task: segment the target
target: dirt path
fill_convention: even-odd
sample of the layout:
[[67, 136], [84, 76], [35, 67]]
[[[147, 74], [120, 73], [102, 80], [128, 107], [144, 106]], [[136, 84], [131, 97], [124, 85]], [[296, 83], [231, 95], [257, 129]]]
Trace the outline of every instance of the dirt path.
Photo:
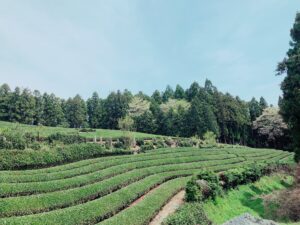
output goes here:
[[183, 190], [181, 191], [171, 198], [171, 199], [159, 212], [149, 224], [150, 225], [160, 225], [163, 221], [165, 219], [171, 214], [175, 212], [178, 208], [179, 206], [183, 204], [185, 195], [185, 191]]
[[144, 195], [137, 199], [128, 206], [128, 208], [129, 208], [136, 205], [137, 204], [145, 198], [146, 196], [147, 195], [153, 192], [161, 186], [159, 184], [158, 186], [152, 189], [148, 192], [144, 194]]

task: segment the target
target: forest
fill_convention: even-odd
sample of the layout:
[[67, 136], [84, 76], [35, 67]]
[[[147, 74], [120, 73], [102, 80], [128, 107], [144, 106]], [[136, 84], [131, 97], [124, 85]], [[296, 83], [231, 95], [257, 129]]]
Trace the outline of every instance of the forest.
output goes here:
[[155, 91], [150, 97], [142, 92], [134, 95], [128, 90], [112, 92], [105, 98], [100, 98], [97, 92], [94, 92], [91, 97], [85, 101], [80, 95], [66, 99], [60, 98], [53, 94], [41, 93], [37, 90], [32, 91], [26, 88], [24, 89], [17, 87], [12, 91], [8, 84], [3, 84], [0, 88], [0, 120], [35, 125], [68, 127], [73, 128], [87, 128], [120, 129], [120, 120], [125, 120], [129, 125], [128, 129], [140, 132], [172, 136], [188, 137], [197, 136], [202, 138], [205, 132], [210, 131], [214, 132], [220, 142], [234, 144], [254, 145], [251, 125], [254, 120], [262, 114], [263, 110], [269, 106], [266, 101], [262, 96], [258, 101], [254, 98], [249, 102], [242, 100], [227, 93], [222, 93], [213, 85], [211, 81], [206, 80], [203, 88], [196, 82], [192, 83], [189, 88], [185, 90], [178, 84], [174, 90], [171, 86], [167, 86], [163, 92]]

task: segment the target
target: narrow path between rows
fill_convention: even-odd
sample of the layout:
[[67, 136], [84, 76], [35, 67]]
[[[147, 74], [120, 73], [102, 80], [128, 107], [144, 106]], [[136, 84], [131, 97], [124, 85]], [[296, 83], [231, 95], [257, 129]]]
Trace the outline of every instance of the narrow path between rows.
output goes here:
[[181, 191], [171, 198], [171, 199], [159, 212], [149, 224], [150, 225], [160, 225], [169, 215], [173, 213], [184, 203], [185, 191], [183, 190]]

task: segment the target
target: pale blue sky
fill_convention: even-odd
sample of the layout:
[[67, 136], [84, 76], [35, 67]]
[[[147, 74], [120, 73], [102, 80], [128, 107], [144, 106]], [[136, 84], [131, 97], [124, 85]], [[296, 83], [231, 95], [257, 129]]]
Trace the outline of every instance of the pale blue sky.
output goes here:
[[271, 103], [276, 104], [280, 91], [279, 85], [283, 77], [276, 77], [274, 72], [277, 64], [284, 56], [288, 48], [290, 30], [296, 13], [300, 8], [299, 0], [166, 0], [58, 0], [45, 1], [35, 0], [0, 0], [0, 83], [8, 83], [11, 87], [20, 86], [54, 93], [61, 97], [69, 97], [79, 93], [85, 98], [89, 97], [93, 91], [98, 91], [103, 98], [111, 91], [126, 88], [135, 93], [141, 90], [150, 95], [155, 89], [163, 90], [169, 84], [174, 87], [177, 83], [186, 88], [194, 81], [198, 81], [201, 85], [207, 77], [223, 92], [229, 92], [246, 100], [263, 95]]

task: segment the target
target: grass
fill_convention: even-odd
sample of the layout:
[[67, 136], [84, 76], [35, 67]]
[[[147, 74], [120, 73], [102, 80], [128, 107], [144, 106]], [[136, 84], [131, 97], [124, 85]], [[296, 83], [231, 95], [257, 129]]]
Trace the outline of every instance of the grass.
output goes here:
[[238, 189], [232, 190], [226, 193], [224, 197], [217, 197], [215, 201], [209, 201], [204, 204], [204, 209], [209, 219], [213, 221], [216, 224], [221, 224], [231, 219], [244, 213], [249, 213], [256, 217], [260, 217], [264, 218], [263, 195], [272, 193], [273, 191], [278, 190], [284, 189], [291, 186], [293, 179], [291, 176], [287, 176], [282, 174], [277, 174], [269, 177], [264, 177], [254, 184], [242, 185]]
[[[98, 129], [94, 129], [97, 131], [93, 132], [79, 132], [79, 129], [70, 128], [56, 127], [39, 126], [14, 123], [2, 121], [0, 121], [0, 131], [5, 129], [12, 128], [16, 127], [16, 126], [22, 129], [26, 132], [35, 134], [35, 135], [39, 134], [41, 138], [42, 137], [47, 137], [52, 134], [56, 133], [69, 134], [78, 134], [83, 137], [90, 138], [95, 138], [93, 137], [101, 138], [99, 137], [106, 138], [118, 138], [124, 136], [124, 132], [120, 130]], [[137, 138], [147, 138], [160, 137], [160, 135], [149, 134], [138, 132], [132, 132], [133, 135]]]
[[[18, 171], [0, 171], [0, 224], [78, 224], [93, 224], [97, 223], [114, 224], [121, 219], [126, 224], [142, 224], [148, 222], [168, 199], [185, 186], [186, 179], [203, 168], [210, 169], [216, 171], [222, 171], [256, 162], [267, 162], [283, 160], [290, 160], [291, 153], [276, 150], [241, 148], [205, 149], [189, 148], [174, 148], [157, 150], [137, 155], [114, 156], [85, 160], [64, 165], [41, 169]], [[155, 191], [148, 195], [134, 207], [126, 208], [135, 200], [157, 186], [159, 191]]]

